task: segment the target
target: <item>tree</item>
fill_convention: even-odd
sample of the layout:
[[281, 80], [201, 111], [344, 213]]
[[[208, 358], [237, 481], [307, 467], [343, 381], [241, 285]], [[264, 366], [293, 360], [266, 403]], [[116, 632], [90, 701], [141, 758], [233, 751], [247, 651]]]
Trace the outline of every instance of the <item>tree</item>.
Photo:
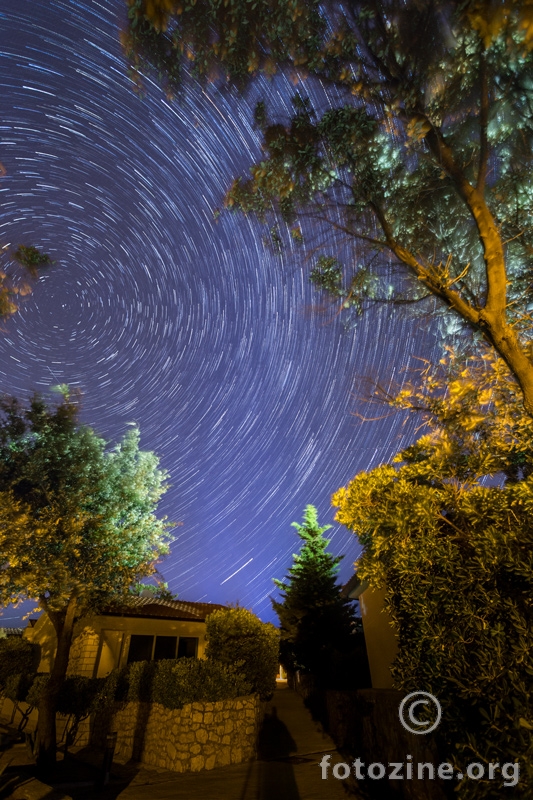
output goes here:
[[325, 551], [330, 541], [322, 535], [332, 526], [319, 527], [316, 507], [309, 505], [305, 508], [303, 525], [292, 522], [302, 543], [299, 554], [293, 556], [294, 561], [284, 581], [273, 579], [282, 594], [281, 602], [272, 600], [273, 607], [279, 617], [281, 628], [281, 659], [285, 667], [291, 671], [302, 670], [313, 674], [319, 682], [325, 680], [331, 660], [335, 652], [346, 652], [353, 646], [354, 614], [353, 605], [340, 595], [341, 589], [336, 577], [342, 556], [337, 557]]
[[225, 665], [237, 665], [239, 671], [251, 686], [253, 692], [258, 692], [263, 700], [270, 699], [276, 686], [276, 677], [279, 661], [279, 634], [274, 625], [262, 622], [256, 615], [244, 608], [237, 607], [214, 611], [206, 618], [206, 654], [207, 658]]
[[389, 463], [361, 474], [332, 497], [338, 511], [335, 518], [354, 532], [365, 549], [357, 565], [358, 575], [372, 586], [386, 588], [386, 604], [398, 634], [399, 652], [392, 669], [395, 685], [404, 691], [428, 691], [440, 699], [443, 715], [438, 731], [443, 754], [463, 776], [472, 760], [481, 764], [486, 772], [483, 781], [464, 780], [456, 789], [459, 798], [501, 798], [501, 781], [488, 780], [488, 763], [520, 762], [520, 781], [515, 787], [516, 797], [530, 797], [533, 785], [532, 756], [533, 704], [533, 481], [532, 418], [521, 412], [514, 396], [519, 389], [499, 360], [488, 354], [484, 364], [464, 365], [441, 377], [427, 372], [420, 390], [405, 389], [398, 402], [424, 408], [430, 431]]
[[[0, 320], [6, 319], [13, 315], [18, 309], [17, 300], [31, 293], [31, 287], [27, 280], [19, 280], [3, 271], [4, 267], [0, 271]], [[52, 261], [49, 256], [43, 253], [35, 247], [21, 245], [12, 253], [6, 248], [2, 248], [1, 255], [4, 262], [11, 258], [24, 269], [26, 275], [34, 279], [38, 277], [39, 271], [51, 265]]]
[[[31, 287], [27, 280], [19, 280], [3, 270], [8, 268], [7, 264], [11, 259], [23, 268], [26, 277], [36, 279], [40, 271], [52, 264], [50, 257], [42, 252], [36, 247], [20, 245], [14, 252], [7, 245], [0, 248], [0, 320], [6, 319], [13, 315], [18, 309], [17, 300], [31, 293]], [[4, 166], [0, 163], [0, 178], [6, 174]]]
[[57, 407], [48, 407], [40, 397], [34, 396], [26, 407], [10, 396], [0, 400], [0, 601], [5, 604], [33, 597], [52, 622], [57, 638], [57, 649], [49, 680], [39, 702], [37, 752], [39, 765], [46, 769], [55, 758], [55, 714], [58, 696], [67, 671], [74, 624], [77, 619], [107, 604], [127, 600], [129, 586], [140, 578], [155, 571], [154, 562], [168, 551], [168, 524], [154, 515], [157, 503], [166, 489], [166, 473], [158, 469], [158, 458], [152, 453], [139, 450], [139, 430], [131, 430], [113, 450], [89, 428], [79, 424], [77, 403], [66, 395]]
[[252, 0], [177, 2], [170, 0], [129, 0], [129, 27], [122, 40], [137, 79], [140, 71], [155, 70], [169, 93], [181, 83], [184, 62], [192, 66], [193, 74], [216, 80], [223, 74], [242, 84], [258, 73], [271, 75], [279, 68], [327, 88], [327, 101], [314, 107], [304, 94], [296, 97], [292, 119], [269, 124], [263, 103], [257, 106], [256, 121], [262, 131], [264, 157], [250, 168], [251, 178], [235, 180], [226, 197], [227, 206], [268, 217], [273, 211], [299, 223], [292, 228], [294, 238], [330, 242], [312, 270], [312, 281], [338, 299], [341, 308], [357, 316], [374, 303], [421, 304], [428, 313], [445, 312], [465, 330], [488, 343], [503, 359], [520, 386], [527, 412], [533, 414], [533, 365], [530, 352], [533, 221], [530, 176], [533, 164], [533, 6], [524, 0], [485, 2], [481, 0], [357, 0], [347, 3], [306, 0]]

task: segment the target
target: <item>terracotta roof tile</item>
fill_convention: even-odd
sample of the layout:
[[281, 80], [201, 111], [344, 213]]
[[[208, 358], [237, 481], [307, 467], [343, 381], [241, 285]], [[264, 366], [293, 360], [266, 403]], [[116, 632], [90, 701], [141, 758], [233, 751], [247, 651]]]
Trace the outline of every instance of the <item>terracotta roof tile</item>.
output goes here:
[[216, 610], [227, 608], [221, 604], [201, 603], [177, 600], [162, 600], [146, 597], [135, 597], [126, 605], [118, 607], [108, 607], [102, 610], [103, 615], [135, 617], [163, 618], [179, 620], [204, 621], [209, 614]]

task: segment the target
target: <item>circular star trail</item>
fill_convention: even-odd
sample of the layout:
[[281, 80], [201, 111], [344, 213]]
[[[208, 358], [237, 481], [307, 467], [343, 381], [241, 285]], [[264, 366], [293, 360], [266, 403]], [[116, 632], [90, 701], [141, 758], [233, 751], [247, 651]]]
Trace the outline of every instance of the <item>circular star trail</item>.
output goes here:
[[[359, 375], [401, 380], [401, 370], [420, 349], [423, 330], [380, 311], [363, 320], [355, 334], [309, 310], [316, 302], [300, 252], [276, 254], [265, 245], [263, 227], [240, 214], [215, 214], [230, 183], [259, 153], [259, 139], [251, 124], [254, 101], [259, 95], [287, 108], [294, 89], [282, 80], [253, 87], [247, 95], [190, 85], [180, 101], [171, 103], [149, 81], [144, 99], [134, 93], [118, 43], [125, 10], [121, 0], [9, 0], [3, 3], [0, 57], [2, 163], [0, 244], [34, 244], [53, 257], [55, 264], [37, 283], [17, 314], [3, 325], [0, 340], [0, 389], [22, 397], [63, 382], [83, 391], [82, 420], [115, 442], [133, 421], [140, 425], [142, 446], [157, 453], [172, 482], [160, 510], [182, 525], [160, 572], [183, 599], [240, 603], [271, 620], [272, 577], [283, 578], [299, 543], [290, 522], [301, 520], [305, 504], [316, 504], [322, 525], [334, 520], [329, 496], [358, 472], [385, 461], [412, 437], [413, 425], [395, 417], [363, 423], [354, 415]], [[359, 551], [355, 537], [334, 525], [330, 550], [346, 554], [340, 576], [347, 580]]]

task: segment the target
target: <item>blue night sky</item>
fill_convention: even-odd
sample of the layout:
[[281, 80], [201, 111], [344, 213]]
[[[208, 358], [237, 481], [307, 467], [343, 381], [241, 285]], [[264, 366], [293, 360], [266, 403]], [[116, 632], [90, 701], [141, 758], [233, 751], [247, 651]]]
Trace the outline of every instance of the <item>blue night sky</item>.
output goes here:
[[[317, 505], [321, 524], [333, 523], [330, 495], [359, 471], [379, 465], [412, 439], [417, 421], [399, 416], [364, 423], [356, 416], [361, 376], [401, 381], [404, 368], [435, 345], [423, 321], [403, 320], [382, 310], [366, 316], [355, 331], [346, 331], [337, 315], [318, 314], [304, 251], [286, 249], [281, 256], [264, 243], [265, 229], [252, 219], [226, 212], [214, 219], [233, 176], [244, 173], [261, 150], [252, 124], [255, 101], [263, 96], [272, 107], [287, 107], [295, 88], [283, 78], [256, 83], [244, 94], [190, 85], [179, 102], [171, 102], [150, 82], [144, 100], [134, 93], [117, 37], [125, 12], [122, 0], [3, 0], [0, 13], [1, 153], [6, 174], [1, 181], [0, 245], [36, 244], [56, 261], [15, 316], [3, 325], [0, 338], [0, 389], [22, 397], [63, 382], [84, 392], [82, 420], [114, 442], [135, 422], [140, 425], [142, 447], [156, 451], [172, 482], [160, 511], [182, 524], [160, 572], [183, 600], [241, 603], [266, 620], [271, 619], [272, 577], [283, 578], [300, 541], [290, 523], [301, 520], [306, 503]], [[354, 535], [334, 524], [330, 551], [346, 555], [339, 575], [344, 582], [352, 572], [359, 549]], [[15, 625], [21, 614], [9, 608], [0, 623]], [[308, 88], [323, 102], [330, 102], [321, 86]], [[372, 409], [376, 416], [386, 415], [386, 409]]]

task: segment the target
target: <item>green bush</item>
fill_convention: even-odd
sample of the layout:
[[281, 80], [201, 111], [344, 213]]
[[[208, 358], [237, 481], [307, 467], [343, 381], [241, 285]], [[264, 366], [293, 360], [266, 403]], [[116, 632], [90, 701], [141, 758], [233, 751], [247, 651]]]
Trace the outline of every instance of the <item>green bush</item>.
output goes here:
[[103, 686], [105, 679], [99, 678], [92, 678], [74, 675], [66, 677], [59, 694], [56, 711], [60, 714], [64, 716], [72, 715], [80, 719], [87, 716], [94, 711], [97, 706], [101, 704], [100, 692]]
[[12, 674], [7, 677], [5, 682], [4, 689], [5, 696], [14, 702], [24, 701], [31, 686], [34, 680], [35, 675], [26, 673], [20, 674]]
[[134, 662], [119, 670], [114, 671], [106, 678], [106, 684], [98, 696], [101, 704], [112, 702], [149, 702], [158, 703], [170, 709], [178, 709], [189, 703], [196, 702], [212, 702], [250, 694], [252, 690], [251, 684], [245, 679], [238, 665], [228, 665], [208, 659], [204, 660], [192, 659], [178, 659], [153, 662]]
[[10, 636], [8, 637], [0, 638], [0, 690], [6, 690], [6, 683], [11, 676], [29, 675], [35, 672], [36, 650], [36, 646], [19, 636]]
[[279, 664], [279, 631], [273, 624], [263, 622], [251, 612], [243, 608], [235, 608], [215, 611], [209, 615], [206, 621], [207, 657], [227, 665], [241, 663], [241, 671], [251, 686], [253, 691], [259, 693], [262, 700], [270, 699], [276, 686], [276, 676]]
[[[362, 473], [333, 499], [340, 508], [337, 518], [357, 533], [366, 550], [358, 563], [358, 574], [373, 586], [386, 588], [386, 606], [398, 631], [399, 651], [392, 670], [396, 686], [405, 692], [426, 691], [438, 697], [442, 707], [442, 720], [436, 733], [444, 757], [464, 776], [469, 762], [480, 762], [488, 775], [488, 763], [520, 762], [520, 780], [513, 790], [513, 798], [532, 798], [533, 787], [533, 477], [498, 487], [466, 484], [444, 479], [435, 471], [432, 475], [425, 460], [408, 460], [414, 448], [402, 454], [407, 463], [398, 469], [384, 465], [367, 474]], [[499, 780], [465, 780], [454, 787], [460, 800], [499, 799], [505, 793]]]
[[38, 673], [35, 677], [31, 685], [25, 698], [25, 702], [34, 707], [38, 705], [40, 698], [49, 679], [49, 674]]

